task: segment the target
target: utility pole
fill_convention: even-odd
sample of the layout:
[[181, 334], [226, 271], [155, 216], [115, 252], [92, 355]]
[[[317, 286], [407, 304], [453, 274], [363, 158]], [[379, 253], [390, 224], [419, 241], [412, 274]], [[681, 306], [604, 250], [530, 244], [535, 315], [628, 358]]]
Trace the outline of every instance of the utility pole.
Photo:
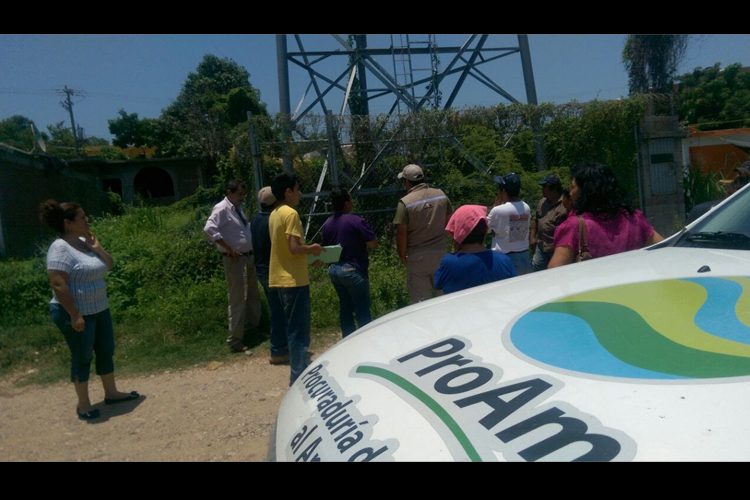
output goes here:
[[71, 96], [76, 94], [78, 91], [70, 89], [65, 85], [62, 91], [57, 92], [61, 94], [65, 94], [65, 100], [61, 101], [62, 107], [68, 111], [70, 116], [71, 126], [76, 154], [80, 157], [78, 135], [77, 130], [74, 119], [73, 110], [73, 103], [71, 99]]

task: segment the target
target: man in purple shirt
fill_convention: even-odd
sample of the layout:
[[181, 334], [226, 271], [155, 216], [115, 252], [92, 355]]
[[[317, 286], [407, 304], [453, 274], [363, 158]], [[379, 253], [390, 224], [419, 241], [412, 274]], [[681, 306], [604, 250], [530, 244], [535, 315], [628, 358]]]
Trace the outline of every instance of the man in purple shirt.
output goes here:
[[[362, 217], [351, 214], [352, 202], [350, 194], [346, 190], [335, 189], [330, 193], [335, 213], [327, 219], [322, 228], [322, 240], [324, 245], [342, 245], [342, 251], [339, 262], [330, 265], [328, 271], [329, 276], [340, 300], [340, 324], [343, 338], [371, 321], [368, 270], [369, 265], [368, 250], [376, 248], [378, 244], [374, 231]], [[355, 326], [355, 315], [357, 326]]]

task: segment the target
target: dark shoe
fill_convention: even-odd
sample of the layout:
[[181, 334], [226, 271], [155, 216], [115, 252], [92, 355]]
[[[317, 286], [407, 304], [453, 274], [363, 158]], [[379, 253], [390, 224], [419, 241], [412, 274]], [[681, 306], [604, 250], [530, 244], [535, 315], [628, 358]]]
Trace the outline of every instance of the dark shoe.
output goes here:
[[277, 365], [288, 364], [289, 362], [289, 356], [288, 354], [285, 354], [281, 355], [271, 355], [269, 361], [269, 363], [273, 365]]
[[85, 412], [80, 412], [76, 407], [76, 413], [79, 419], [84, 420], [90, 420], [95, 419], [100, 417], [100, 410], [98, 409], [93, 409], [89, 411]]
[[141, 397], [137, 391], [131, 391], [130, 394], [123, 398], [113, 399], [105, 398], [104, 402], [108, 405], [116, 404], [135, 400]]
[[230, 345], [230, 348], [231, 352], [236, 353], [243, 353], [248, 356], [254, 355], [253, 354], [252, 350], [248, 347], [243, 345], [238, 346], [234, 346]]

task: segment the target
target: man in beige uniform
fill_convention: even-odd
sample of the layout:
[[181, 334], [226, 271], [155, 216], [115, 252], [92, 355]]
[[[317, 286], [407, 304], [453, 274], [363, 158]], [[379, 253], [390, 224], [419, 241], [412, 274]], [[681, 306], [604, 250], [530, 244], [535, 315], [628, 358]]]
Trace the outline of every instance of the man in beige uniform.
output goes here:
[[407, 267], [407, 285], [411, 304], [443, 294], [440, 290], [435, 289], [433, 285], [433, 275], [446, 251], [445, 228], [451, 214], [450, 201], [442, 190], [431, 187], [424, 182], [424, 174], [421, 167], [413, 163], [404, 167], [398, 178], [402, 180], [407, 193], [398, 203], [393, 223], [397, 226], [397, 247], [401, 263]]
[[562, 196], [563, 190], [561, 182], [558, 176], [554, 174], [549, 174], [538, 183], [542, 188], [543, 197], [539, 200], [531, 221], [529, 236], [529, 245], [534, 251], [532, 262], [532, 268], [534, 272], [547, 269], [549, 261], [554, 253], [554, 235], [556, 227], [562, 223], [568, 216], [568, 211], [564, 205]]

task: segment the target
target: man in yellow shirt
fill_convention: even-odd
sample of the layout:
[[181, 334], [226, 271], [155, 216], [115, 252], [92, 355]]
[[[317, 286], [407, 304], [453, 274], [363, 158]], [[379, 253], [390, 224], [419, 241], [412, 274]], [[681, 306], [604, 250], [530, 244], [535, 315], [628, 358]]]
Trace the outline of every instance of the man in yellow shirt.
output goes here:
[[308, 271], [306, 254], [319, 256], [323, 249], [318, 243], [305, 245], [301, 220], [298, 213], [294, 208], [299, 204], [302, 194], [295, 174], [281, 173], [272, 182], [272, 191], [279, 204], [271, 213], [269, 219], [269, 229], [271, 241], [271, 251], [269, 269], [269, 288], [274, 288], [279, 295], [284, 312], [290, 360], [290, 385], [294, 382], [309, 364], [307, 349], [310, 343], [310, 327], [311, 309]]

